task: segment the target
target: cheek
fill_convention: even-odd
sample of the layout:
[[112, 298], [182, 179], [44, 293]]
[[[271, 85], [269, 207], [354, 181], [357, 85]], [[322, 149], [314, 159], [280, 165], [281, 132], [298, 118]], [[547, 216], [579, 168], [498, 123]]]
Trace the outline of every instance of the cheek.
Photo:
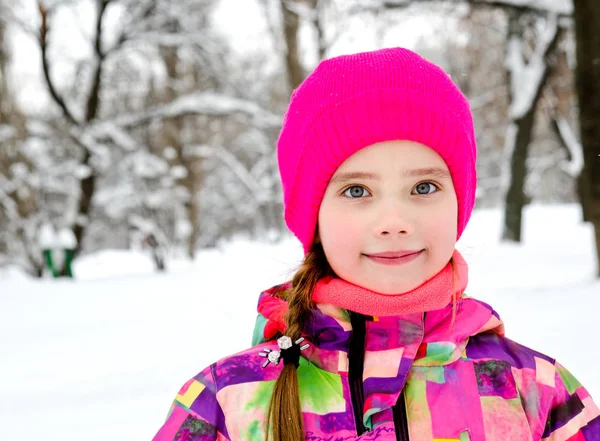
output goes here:
[[334, 243], [338, 246], [343, 244], [346, 239], [352, 234], [355, 229], [354, 225], [353, 225], [347, 221], [347, 217], [339, 210], [332, 210], [324, 213], [319, 219], [320, 228], [319, 228], [321, 239], [324, 244], [329, 243], [333, 244]]
[[435, 210], [438, 212], [433, 216], [427, 216], [424, 222], [424, 226], [430, 238], [441, 245], [447, 245], [453, 247], [456, 241], [457, 227], [457, 207], [455, 202], [451, 201], [443, 205], [440, 210]]
[[361, 225], [357, 222], [351, 222], [347, 212], [334, 206], [325, 206], [320, 210], [318, 219], [319, 223], [319, 236], [325, 250], [329, 254], [333, 252], [338, 255], [343, 254], [343, 250], [347, 250], [352, 248], [354, 243], [349, 239], [360, 237]]
[[421, 231], [426, 231], [430, 237], [434, 237], [438, 240], [444, 240], [445, 237], [456, 239], [457, 219], [457, 209], [456, 202], [449, 200], [450, 201], [445, 201], [426, 214], [420, 217], [419, 222]]

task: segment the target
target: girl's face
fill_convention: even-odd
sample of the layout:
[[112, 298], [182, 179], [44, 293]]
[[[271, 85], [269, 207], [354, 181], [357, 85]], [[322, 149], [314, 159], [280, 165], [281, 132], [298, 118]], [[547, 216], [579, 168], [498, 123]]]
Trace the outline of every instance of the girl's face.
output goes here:
[[322, 244], [328, 262], [339, 277], [354, 284], [382, 294], [400, 294], [414, 289], [435, 275], [449, 262], [455, 247], [457, 232], [457, 200], [449, 171], [443, 159], [433, 150], [425, 145], [408, 141], [389, 141], [372, 145], [362, 149], [346, 160], [336, 171], [329, 183], [320, 207], [318, 219], [318, 239]]

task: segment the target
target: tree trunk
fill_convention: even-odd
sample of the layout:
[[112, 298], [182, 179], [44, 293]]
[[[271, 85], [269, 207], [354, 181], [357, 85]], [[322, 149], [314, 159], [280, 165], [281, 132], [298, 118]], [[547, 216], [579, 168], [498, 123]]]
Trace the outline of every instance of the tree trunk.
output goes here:
[[[80, 191], [77, 215], [77, 218], [73, 227], [73, 232], [77, 242], [75, 251], [75, 255], [78, 255], [82, 248], [82, 243], [86, 229], [89, 223], [89, 215], [93, 196], [95, 192], [96, 180], [96, 175], [92, 173], [80, 181]], [[85, 156], [82, 162], [84, 166], [90, 167], [91, 155], [89, 151], [86, 151]]]
[[[96, 3], [98, 9], [95, 23], [94, 46], [94, 54], [97, 62], [92, 76], [93, 78], [85, 106], [86, 111], [84, 121], [78, 121], [70, 110], [63, 98], [59, 93], [50, 75], [51, 69], [48, 53], [49, 10], [41, 2], [37, 2], [41, 20], [39, 32], [39, 42], [41, 51], [42, 65], [44, 76], [49, 93], [57, 105], [62, 109], [63, 115], [71, 125], [82, 127], [90, 123], [96, 118], [99, 108], [102, 79], [104, 56], [102, 49], [103, 32], [104, 28], [103, 22], [109, 1], [104, 0]], [[78, 205], [77, 217], [72, 228], [73, 233], [77, 241], [75, 255], [79, 254], [82, 248], [82, 243], [89, 221], [91, 205], [95, 190], [97, 177], [94, 168], [90, 167], [91, 153], [85, 146], [85, 153], [81, 164], [90, 168], [92, 174], [80, 181], [80, 199]]]
[[304, 78], [304, 72], [299, 57], [298, 33], [299, 23], [299, 18], [296, 12], [289, 8], [287, 3], [293, 0], [280, 0], [286, 52], [285, 57], [286, 65], [288, 76], [288, 83], [291, 91], [295, 90], [300, 85]]
[[[184, 152], [186, 141], [184, 137], [186, 121], [184, 117], [176, 117], [163, 123], [163, 129], [162, 133], [164, 145], [168, 145], [174, 148], [177, 153], [176, 163], [186, 169], [186, 176], [178, 181], [188, 190], [190, 199], [186, 202], [185, 207], [186, 216], [191, 228], [186, 247], [186, 254], [191, 261], [195, 258], [200, 231], [200, 204], [199, 197], [202, 184], [202, 158], [186, 156]], [[180, 58], [178, 50], [164, 46], [161, 50], [170, 82], [167, 87], [167, 97], [169, 101], [176, 100], [178, 92], [176, 86], [180, 76], [179, 71]]]
[[[512, 122], [515, 126], [516, 132], [514, 140], [508, 140], [513, 143], [510, 161], [510, 182], [505, 197], [504, 225], [501, 239], [516, 242], [521, 242], [522, 224], [522, 212], [526, 202], [524, 187], [527, 174], [526, 163], [529, 145], [531, 142], [536, 109], [550, 74], [550, 68], [547, 62], [549, 53], [555, 50], [559, 37], [558, 27], [554, 27], [552, 38], [545, 42], [539, 41], [535, 45], [542, 45], [543, 51], [533, 56], [543, 56], [544, 63], [543, 70], [538, 82], [535, 86], [529, 108], [525, 114], [515, 118]], [[514, 13], [509, 19], [509, 40], [513, 35], [525, 34], [520, 30], [519, 13]], [[524, 78], [510, 78], [511, 82], [523, 83]], [[522, 65], [522, 70], [528, 70], [528, 66]], [[514, 93], [519, 93], [519, 89], [514, 89]], [[510, 100], [515, 100], [516, 96], [512, 96]], [[509, 76], [514, 73], [509, 71]]]
[[191, 228], [190, 235], [188, 239], [187, 255], [190, 260], [194, 260], [199, 236], [200, 234], [199, 209], [199, 205], [196, 199], [195, 191], [191, 196], [191, 200], [185, 205], [188, 220], [191, 224]]
[[313, 10], [313, 21], [312, 19], [314, 30], [315, 28], [317, 43], [317, 52], [318, 60], [323, 60], [325, 56], [327, 48], [327, 42], [325, 38], [325, 33], [323, 19], [323, 15], [325, 7], [326, 0], [308, 0], [308, 6]]
[[528, 154], [528, 149], [531, 142], [534, 122], [535, 110], [533, 106], [524, 117], [514, 122], [516, 129], [515, 141], [514, 148], [511, 155], [510, 164], [510, 182], [505, 199], [504, 228], [502, 239], [517, 242], [521, 242], [522, 226], [522, 211], [526, 203], [526, 198], [524, 187], [527, 174], [526, 162]]
[[584, 166], [579, 183], [580, 195], [585, 219], [593, 223], [595, 231], [595, 240], [597, 259], [597, 274], [600, 278], [600, 25], [600, 2], [596, 0], [574, 0], [574, 18], [575, 24], [577, 67], [575, 72], [578, 98], [582, 149], [584, 153]]

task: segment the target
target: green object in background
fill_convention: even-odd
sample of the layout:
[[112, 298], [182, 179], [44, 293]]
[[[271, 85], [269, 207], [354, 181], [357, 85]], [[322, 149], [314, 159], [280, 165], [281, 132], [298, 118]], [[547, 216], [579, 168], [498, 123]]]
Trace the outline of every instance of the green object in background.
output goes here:
[[52, 250], [48, 249], [44, 249], [43, 251], [44, 261], [47, 267], [50, 271], [52, 275], [54, 278], [58, 277], [58, 274], [54, 265], [53, 259]]
[[73, 278], [72, 264], [75, 259], [75, 251], [77, 247], [77, 241], [72, 229], [65, 227], [61, 229], [57, 232], [52, 224], [47, 223], [40, 226], [39, 236], [40, 246], [43, 252], [43, 257], [44, 265], [48, 270], [52, 278], [57, 278], [64, 277]]
[[[44, 261], [52, 276], [54, 278], [64, 277], [73, 278], [72, 267], [72, 263], [74, 259], [74, 249], [64, 249], [57, 253], [50, 249], [44, 249], [43, 251]], [[57, 255], [63, 257], [62, 265], [59, 266], [60, 272], [54, 260]]]
[[66, 277], [73, 278], [72, 269], [72, 264], [74, 257], [74, 249], [65, 249], [64, 251], [65, 255], [64, 266], [64, 274]]

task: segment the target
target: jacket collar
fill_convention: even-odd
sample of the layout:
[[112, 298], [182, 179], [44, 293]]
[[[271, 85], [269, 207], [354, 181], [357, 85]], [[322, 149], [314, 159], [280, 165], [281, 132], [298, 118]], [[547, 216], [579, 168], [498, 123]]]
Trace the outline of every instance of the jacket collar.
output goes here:
[[[412, 366], [441, 366], [452, 363], [461, 357], [470, 337], [485, 332], [504, 334], [503, 324], [497, 313], [488, 305], [463, 294], [454, 307], [452, 303], [439, 310], [397, 316], [373, 317], [367, 321], [366, 326], [363, 386], [365, 401], [364, 413], [365, 423], [369, 425], [371, 416], [395, 404], [403, 388]], [[317, 303], [305, 331], [310, 347], [301, 353], [308, 361], [329, 372], [346, 375], [348, 371], [348, 349], [352, 331], [348, 310], [329, 304]], [[285, 332], [284, 316], [287, 311], [286, 294], [292, 286], [288, 283], [270, 289], [261, 294], [258, 305], [258, 315], [253, 344], [257, 344], [274, 339]]]

